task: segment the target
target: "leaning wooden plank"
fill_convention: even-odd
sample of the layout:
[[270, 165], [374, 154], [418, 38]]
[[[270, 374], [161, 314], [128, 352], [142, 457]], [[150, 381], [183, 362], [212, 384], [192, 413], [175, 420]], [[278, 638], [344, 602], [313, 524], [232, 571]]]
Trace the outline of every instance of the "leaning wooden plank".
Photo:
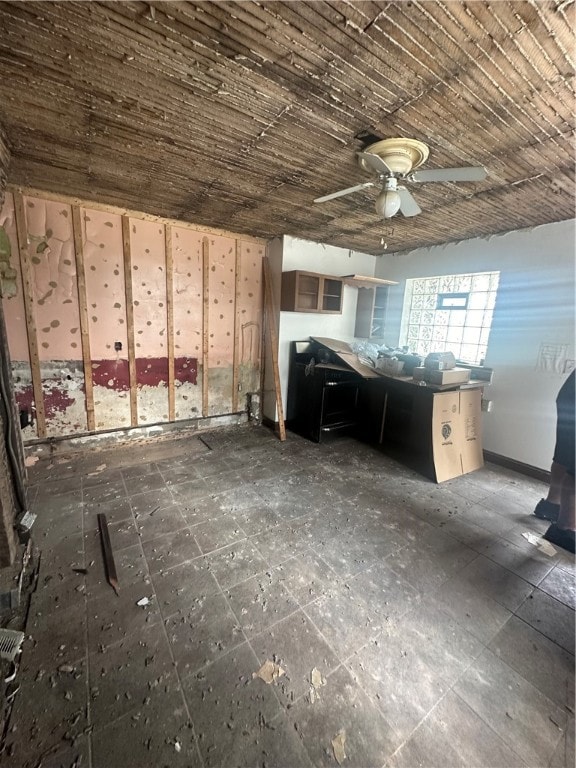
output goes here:
[[107, 580], [114, 590], [117, 595], [119, 594], [119, 586], [115, 563], [105, 514], [99, 513], [97, 516], [105, 565]]
[[278, 337], [276, 327], [276, 313], [270, 269], [268, 257], [264, 255], [263, 260], [265, 291], [265, 307], [270, 340], [274, 382], [279, 428], [279, 436], [281, 441], [286, 440], [286, 435], [283, 410], [278, 362]]
[[28, 244], [28, 236], [23, 196], [16, 191], [14, 195], [15, 215], [23, 288], [23, 294], [31, 373], [33, 387], [38, 436], [41, 440], [46, 437], [46, 423], [39, 354], [35, 314], [35, 303], [32, 268]]

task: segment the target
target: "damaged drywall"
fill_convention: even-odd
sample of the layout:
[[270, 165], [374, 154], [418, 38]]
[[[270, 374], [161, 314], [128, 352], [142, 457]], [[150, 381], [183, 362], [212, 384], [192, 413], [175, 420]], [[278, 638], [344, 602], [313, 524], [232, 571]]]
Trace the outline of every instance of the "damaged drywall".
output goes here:
[[126, 302], [121, 215], [89, 209], [82, 211], [81, 219], [86, 302], [92, 371], [95, 430], [105, 430], [129, 426], [131, 421], [129, 392], [130, 388], [126, 317]]
[[208, 308], [208, 387], [210, 395], [208, 401], [208, 415], [232, 412], [235, 314], [235, 242], [232, 238], [216, 237], [209, 237], [208, 242], [209, 263], [208, 280], [209, 299]]
[[[34, 329], [38, 351], [38, 374], [40, 378], [46, 422], [46, 437], [55, 437], [86, 431], [87, 426], [83, 363], [82, 356], [74, 245], [71, 218], [71, 206], [33, 197], [24, 198], [24, 227], [27, 234], [27, 244], [28, 262], [31, 274], [30, 299], [34, 308]], [[15, 262], [18, 292], [16, 297], [4, 301], [8, 336], [12, 361], [16, 400], [24, 423], [35, 422], [36, 406], [34, 402], [27, 330], [23, 296], [21, 265]], [[13, 195], [7, 195], [5, 207], [15, 219]], [[13, 245], [18, 246], [14, 225], [11, 231]], [[27, 425], [24, 432], [33, 431]]]
[[142, 221], [130, 220], [130, 246], [132, 294], [133, 298], [133, 328], [136, 357], [137, 404], [139, 425], [169, 420], [168, 383], [168, 354], [165, 231], [163, 226], [154, 221]]
[[0, 296], [8, 298], [13, 297], [16, 293], [16, 272], [11, 265], [11, 259], [12, 253], [10, 240], [4, 227], [0, 223]]
[[[173, 326], [174, 352], [176, 360], [183, 359], [195, 360], [194, 375], [188, 379], [183, 375], [176, 378], [174, 395], [175, 403], [175, 419], [193, 418], [202, 414], [203, 297], [203, 274], [202, 241], [203, 233], [175, 225], [172, 229], [173, 290]], [[180, 368], [184, 375], [188, 369]], [[175, 372], [180, 367], [176, 363]]]
[[[13, 257], [16, 295], [3, 299], [17, 397], [25, 440], [36, 436], [34, 377], [41, 380], [45, 417], [45, 437], [83, 435], [89, 428], [88, 412], [92, 413], [95, 432], [248, 411], [250, 395], [259, 391], [262, 320], [261, 270], [265, 243], [212, 234], [150, 217], [128, 217], [111, 209], [84, 207], [49, 199], [23, 196], [23, 229], [27, 234], [28, 262], [33, 322], [27, 321], [21, 260]], [[14, 198], [9, 192], [1, 213], [0, 224], [4, 227], [12, 254], [19, 254]], [[35, 334], [39, 360], [31, 362], [29, 335]]]

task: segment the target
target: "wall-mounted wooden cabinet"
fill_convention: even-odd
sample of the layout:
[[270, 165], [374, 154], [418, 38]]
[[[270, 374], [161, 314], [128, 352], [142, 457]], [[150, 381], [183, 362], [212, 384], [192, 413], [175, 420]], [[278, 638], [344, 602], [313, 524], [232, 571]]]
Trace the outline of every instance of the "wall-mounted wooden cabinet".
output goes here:
[[281, 298], [281, 310], [285, 311], [342, 314], [343, 279], [311, 272], [297, 271], [290, 271], [282, 273]]
[[356, 338], [377, 339], [382, 339], [384, 335], [384, 330], [385, 318], [388, 295], [388, 286], [372, 287], [358, 287], [358, 297], [355, 330], [354, 334]]

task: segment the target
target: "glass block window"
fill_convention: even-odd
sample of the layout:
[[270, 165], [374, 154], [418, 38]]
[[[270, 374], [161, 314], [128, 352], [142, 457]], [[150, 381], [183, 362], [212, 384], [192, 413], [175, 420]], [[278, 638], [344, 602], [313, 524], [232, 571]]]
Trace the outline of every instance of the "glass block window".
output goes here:
[[457, 359], [478, 365], [485, 358], [499, 280], [499, 271], [412, 279], [407, 279], [400, 345], [409, 347], [410, 351], [425, 357], [430, 352], [451, 351]]

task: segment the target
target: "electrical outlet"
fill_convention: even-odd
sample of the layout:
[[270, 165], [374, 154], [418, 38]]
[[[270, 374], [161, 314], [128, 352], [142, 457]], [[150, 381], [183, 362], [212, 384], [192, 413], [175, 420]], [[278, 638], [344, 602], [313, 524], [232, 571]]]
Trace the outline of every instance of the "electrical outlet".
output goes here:
[[481, 402], [481, 410], [485, 412], [491, 412], [492, 410], [492, 400], [486, 399], [482, 399]]

